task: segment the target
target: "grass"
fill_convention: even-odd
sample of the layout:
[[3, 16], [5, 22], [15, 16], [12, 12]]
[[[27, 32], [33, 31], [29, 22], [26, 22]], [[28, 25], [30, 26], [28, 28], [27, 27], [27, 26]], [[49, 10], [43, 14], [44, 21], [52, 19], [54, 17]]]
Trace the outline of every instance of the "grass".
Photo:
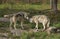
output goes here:
[[[37, 4], [23, 4], [19, 3], [21, 4], [0, 4], [0, 9], [4, 9], [7, 8], [12, 9], [16, 9], [27, 10], [31, 9], [38, 10], [50, 9], [50, 5], [48, 4], [39, 4], [41, 5]], [[58, 8], [60, 11], [60, 4], [58, 4]]]
[[[9, 9], [22, 9], [22, 10], [29, 10], [29, 9], [40, 10], [42, 9], [43, 10], [43, 9], [48, 9], [49, 7], [48, 3], [46, 6], [45, 5], [42, 5], [40, 4], [40, 5], [35, 5], [35, 4], [2, 4], [0, 5], [0, 9], [9, 8]], [[45, 7], [44, 6], [45, 6]], [[46, 8], [47, 7], [47, 8]]]
[[24, 32], [23, 34], [22, 32], [22, 36], [21, 39], [33, 39], [31, 38], [38, 39], [60, 39], [60, 34], [52, 34], [48, 35], [44, 32], [36, 32], [32, 33], [34, 32], [29, 33], [28, 31], [28, 33]]

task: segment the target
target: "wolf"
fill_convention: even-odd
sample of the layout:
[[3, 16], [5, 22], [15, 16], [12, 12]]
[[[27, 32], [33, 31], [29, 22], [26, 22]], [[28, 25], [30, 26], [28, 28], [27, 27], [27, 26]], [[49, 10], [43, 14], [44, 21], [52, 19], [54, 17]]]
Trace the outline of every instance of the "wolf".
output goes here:
[[23, 23], [25, 19], [28, 19], [28, 13], [24, 12], [18, 12], [18, 13], [6, 15], [4, 15], [5, 18], [9, 18], [10, 20], [10, 26], [9, 24], [10, 28], [10, 30], [13, 23], [14, 25], [14, 29], [16, 29], [16, 22], [19, 20], [21, 22], [21, 26], [23, 30]]
[[41, 31], [44, 31], [48, 26], [49, 28], [50, 23], [50, 19], [45, 15], [34, 15], [36, 16], [32, 16], [29, 20], [32, 24], [33, 22], [37, 25], [35, 26], [36, 30], [38, 30], [38, 23], [42, 23], [43, 25], [43, 30]]

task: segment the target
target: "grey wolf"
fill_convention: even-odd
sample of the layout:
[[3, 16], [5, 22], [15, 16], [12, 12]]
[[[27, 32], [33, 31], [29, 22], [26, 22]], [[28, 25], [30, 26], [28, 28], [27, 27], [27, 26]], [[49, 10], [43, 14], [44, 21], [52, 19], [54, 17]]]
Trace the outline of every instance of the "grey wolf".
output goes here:
[[35, 28], [36, 28], [37, 31], [38, 29], [38, 23], [42, 23], [43, 25], [43, 32], [48, 26], [49, 28], [50, 20], [46, 15], [34, 15], [36, 16], [31, 16], [33, 17], [28, 20], [32, 23], [34, 22], [36, 24]]
[[5, 15], [3, 16], [10, 19], [10, 25], [9, 25], [11, 29], [12, 24], [14, 24], [14, 29], [16, 29], [16, 23], [18, 19], [21, 23], [21, 27], [23, 28], [23, 21], [26, 19], [28, 19], [28, 13], [24, 12], [20, 12], [13, 14]]

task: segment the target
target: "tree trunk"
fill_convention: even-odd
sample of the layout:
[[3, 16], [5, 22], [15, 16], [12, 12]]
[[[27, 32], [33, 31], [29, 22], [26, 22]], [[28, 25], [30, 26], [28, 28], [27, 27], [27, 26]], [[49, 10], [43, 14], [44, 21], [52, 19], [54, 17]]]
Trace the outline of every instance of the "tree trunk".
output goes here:
[[57, 12], [57, 0], [50, 0], [50, 4], [52, 11]]
[[53, 10], [56, 11], [57, 11], [57, 0], [53, 0]]
[[53, 9], [53, 0], [50, 0], [50, 8]]

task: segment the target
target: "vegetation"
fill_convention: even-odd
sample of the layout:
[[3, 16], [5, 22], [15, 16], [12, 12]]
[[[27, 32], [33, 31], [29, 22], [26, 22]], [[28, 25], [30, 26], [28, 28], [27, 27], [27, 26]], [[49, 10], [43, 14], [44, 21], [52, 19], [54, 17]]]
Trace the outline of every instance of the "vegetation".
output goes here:
[[[4, 14], [11, 14], [11, 13], [16, 13], [20, 11], [25, 11], [25, 12], [28, 12], [31, 13], [31, 16], [33, 16], [33, 15], [37, 15], [37, 14], [44, 14], [44, 15], [47, 15], [50, 19], [51, 20], [51, 23], [50, 26], [56, 26], [56, 27], [60, 27], [60, 11], [59, 10], [60, 10], [60, 4], [58, 4], [58, 12], [56, 13], [53, 12], [50, 10], [50, 5], [49, 4], [27, 4], [27, 3], [16, 3], [15, 5], [14, 3], [9, 3], [7, 4], [6, 2], [5, 4], [0, 4], [0, 17], [3, 17]], [[8, 32], [9, 34], [8, 38], [12, 37], [12, 39], [60, 39], [60, 33], [53, 33], [49, 35], [45, 32], [38, 31], [38, 32], [33, 32], [33, 30], [30, 31], [28, 30], [28, 27], [27, 30], [23, 31], [20, 36], [12, 36], [12, 34], [9, 31], [6, 31], [6, 30], [0, 30], [1, 32]], [[6, 23], [5, 22], [0, 22], [0, 27], [6, 28], [7, 27], [7, 29], [10, 27], [8, 25], [9, 25], [9, 22], [6, 22]], [[24, 23], [28, 25], [30, 29], [34, 29], [35, 26], [35, 24], [33, 24], [33, 23], [31, 24], [31, 23], [25, 21]], [[39, 29], [43, 27], [41, 27], [42, 26], [42, 24], [39, 24]], [[27, 27], [27, 26], [26, 26]]]

